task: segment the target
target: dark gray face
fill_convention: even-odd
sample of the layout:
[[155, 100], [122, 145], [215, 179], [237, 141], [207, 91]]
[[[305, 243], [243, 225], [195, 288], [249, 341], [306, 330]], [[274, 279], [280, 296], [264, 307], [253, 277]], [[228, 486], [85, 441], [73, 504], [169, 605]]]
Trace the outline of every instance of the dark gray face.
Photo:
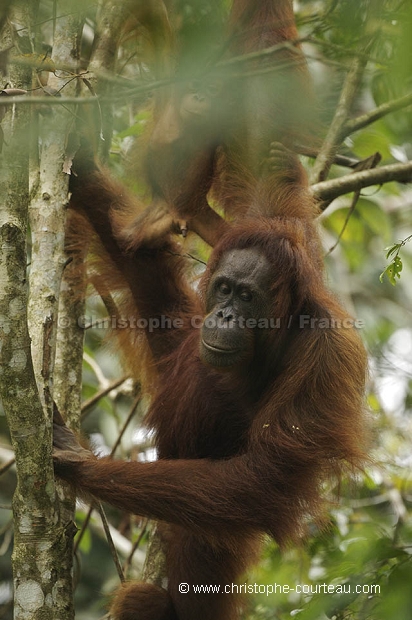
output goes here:
[[246, 364], [254, 354], [257, 324], [259, 320], [268, 318], [271, 307], [270, 283], [273, 279], [272, 268], [264, 254], [255, 249], [240, 249], [225, 253], [210, 281], [206, 299], [206, 316], [201, 330], [200, 353], [202, 361], [216, 368], [230, 368]]

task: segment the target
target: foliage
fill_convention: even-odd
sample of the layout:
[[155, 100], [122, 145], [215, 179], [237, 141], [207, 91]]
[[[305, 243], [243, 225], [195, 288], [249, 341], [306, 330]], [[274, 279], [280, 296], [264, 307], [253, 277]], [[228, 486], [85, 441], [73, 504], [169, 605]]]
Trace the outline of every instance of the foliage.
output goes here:
[[392, 257], [391, 261], [385, 269], [380, 276], [380, 280], [382, 283], [384, 275], [387, 275], [392, 285], [396, 285], [396, 278], [400, 278], [403, 267], [402, 258], [401, 260], [400, 252], [402, 248], [406, 243], [412, 239], [412, 235], [403, 240], [385, 249], [386, 253], [386, 258], [388, 259]]

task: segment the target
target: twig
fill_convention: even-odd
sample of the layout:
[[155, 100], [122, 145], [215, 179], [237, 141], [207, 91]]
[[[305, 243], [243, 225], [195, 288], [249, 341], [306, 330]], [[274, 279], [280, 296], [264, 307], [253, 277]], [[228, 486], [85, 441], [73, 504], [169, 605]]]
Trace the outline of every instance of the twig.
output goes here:
[[99, 501], [95, 505], [100, 515], [106, 537], [112, 556], [121, 583], [125, 583], [125, 577], [123, 571], [116, 549], [114, 545], [106, 515], [102, 505]]
[[344, 223], [336, 241], [329, 249], [326, 253], [325, 257], [329, 256], [336, 248], [338, 246], [345, 231], [348, 223], [354, 211], [360, 196], [360, 192], [358, 189], [354, 194], [351, 204], [346, 217]]
[[412, 240], [412, 235], [410, 235], [402, 240], [385, 249], [386, 253], [386, 258], [391, 260], [384, 270], [380, 275], [380, 281], [382, 282], [385, 275], [388, 277], [392, 285], [396, 285], [396, 279], [400, 278], [403, 267], [403, 263], [400, 254], [401, 250], [406, 244]]
[[323, 144], [321, 148], [312, 171], [311, 178], [311, 183], [317, 183], [324, 180], [327, 176], [334, 157], [341, 142], [345, 125], [351, 109], [360, 84], [367, 61], [365, 58], [356, 57], [353, 61], [344, 83], [340, 98], [335, 115]]
[[325, 40], [321, 40], [310, 35], [301, 40], [311, 43], [318, 46], [327, 48], [328, 50], [332, 50], [340, 53], [346, 57], [356, 57], [365, 60], [367, 63], [368, 61], [375, 62], [381, 64], [381, 60], [365, 52], [357, 50], [352, 50], [347, 47], [341, 46], [343, 45], [334, 44], [329, 41]]
[[[165, 86], [192, 78], [169, 78], [158, 80], [152, 80], [146, 83], [136, 86], [134, 83], [119, 76], [115, 76], [110, 72], [101, 67], [98, 70], [94, 69], [93, 74], [97, 77], [116, 84], [127, 89], [129, 95], [139, 94], [152, 91]], [[43, 103], [55, 105], [76, 104], [91, 104], [96, 105], [98, 101], [102, 102], [110, 99], [105, 97], [57, 97], [49, 96], [45, 97], [33, 96], [19, 96], [15, 97], [0, 98], [0, 106], [5, 106], [15, 104], [43, 104]], [[293, 49], [298, 53], [296, 45], [306, 40], [303, 38], [292, 42], [285, 42], [272, 47], [233, 58], [216, 64], [214, 68], [221, 68], [241, 64], [253, 60], [270, 56], [285, 49]], [[74, 73], [73, 67], [68, 68], [62, 67], [55, 67], [55, 70], [68, 71], [72, 74]], [[25, 65], [34, 63], [28, 63], [27, 60], [15, 59], [14, 63]], [[88, 71], [75, 77], [82, 78], [91, 73]]]
[[[356, 207], [358, 201], [361, 194], [361, 189], [354, 192], [353, 199], [342, 228], [335, 243], [329, 250], [326, 255], [327, 256], [332, 253], [339, 243], [346, 229], [348, 223]], [[358, 163], [357, 171], [367, 170], [375, 168], [381, 160], [381, 156], [379, 152], [377, 152], [372, 155], [366, 159]]]
[[140, 389], [134, 400], [129, 413], [111, 450], [110, 456], [113, 457], [121, 441], [124, 434], [128, 427], [136, 412], [137, 407], [141, 400], [141, 395]]
[[147, 531], [148, 526], [149, 522], [149, 519], [146, 519], [141, 529], [140, 533], [138, 537], [134, 543], [130, 552], [124, 564], [123, 569], [125, 575], [127, 575], [128, 570], [129, 570], [132, 559], [142, 540]]
[[317, 200], [329, 202], [338, 197], [347, 193], [360, 190], [373, 185], [381, 185], [393, 181], [404, 183], [412, 182], [412, 161], [405, 164], [392, 164], [372, 170], [357, 172], [335, 179], [314, 184], [310, 188], [311, 193]]
[[371, 111], [347, 122], [343, 130], [345, 137], [369, 125], [383, 117], [389, 114], [411, 105], [412, 105], [412, 93], [411, 93], [402, 97], [383, 104]]
[[[139, 392], [133, 402], [128, 416], [110, 452], [110, 457], [113, 456], [127, 428], [135, 413], [138, 404], [141, 398], [141, 394]], [[90, 521], [93, 511], [98, 505], [97, 503], [93, 502], [90, 506], [80, 531], [77, 536], [74, 548], [74, 554], [76, 553], [81, 541]], [[99, 400], [104, 395], [125, 381], [128, 377], [124, 377], [120, 380], [117, 380], [116, 385], [112, 384], [95, 395], [84, 404], [82, 408], [83, 413], [85, 405], [94, 399]], [[110, 536], [109, 545], [113, 543]]]
[[73, 553], [75, 555], [76, 555], [82, 539], [86, 531], [90, 521], [95, 506], [93, 503], [89, 508], [85, 519], [79, 532], [76, 536], [74, 544]]
[[118, 379], [117, 379], [98, 392], [88, 399], [83, 402], [81, 409], [82, 417], [85, 417], [89, 411], [98, 401], [109, 393], [109, 392], [118, 387], [128, 379], [128, 376], [124, 376]]
[[[356, 159], [345, 156], [337, 153], [333, 158], [332, 164], [350, 168], [354, 168], [359, 164], [361, 160]], [[319, 156], [319, 151], [311, 147], [299, 144], [295, 144], [293, 149], [298, 153], [307, 157], [315, 159]]]
[[286, 50], [292, 51], [297, 54], [301, 54], [298, 46], [310, 39], [307, 37], [302, 37], [294, 40], [283, 42], [267, 48], [254, 52], [247, 53], [242, 55], [236, 56], [226, 60], [218, 62], [215, 66], [216, 68], [229, 67], [264, 58], [265, 57], [269, 57], [279, 52]]
[[23, 105], [32, 104], [40, 105], [41, 104], [61, 105], [72, 104], [97, 104], [97, 98], [67, 97], [41, 96], [43, 97], [31, 96], [27, 96], [23, 95], [23, 96], [4, 97], [0, 98], [0, 106], [9, 106], [15, 104]]

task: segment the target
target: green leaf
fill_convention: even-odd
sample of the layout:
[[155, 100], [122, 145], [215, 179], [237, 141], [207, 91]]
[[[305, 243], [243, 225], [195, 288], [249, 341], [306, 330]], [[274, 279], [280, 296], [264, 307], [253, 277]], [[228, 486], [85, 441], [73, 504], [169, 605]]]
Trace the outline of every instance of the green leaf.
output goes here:
[[401, 244], [395, 244], [391, 246], [388, 246], [386, 249], [385, 247], [386, 257], [388, 260], [392, 254], [396, 254], [399, 250], [401, 246]]
[[394, 286], [396, 285], [396, 278], [400, 279], [400, 275], [403, 268], [402, 260], [398, 254], [394, 259], [385, 269], [381, 274], [379, 279], [382, 283], [385, 275], [386, 274], [391, 284]]

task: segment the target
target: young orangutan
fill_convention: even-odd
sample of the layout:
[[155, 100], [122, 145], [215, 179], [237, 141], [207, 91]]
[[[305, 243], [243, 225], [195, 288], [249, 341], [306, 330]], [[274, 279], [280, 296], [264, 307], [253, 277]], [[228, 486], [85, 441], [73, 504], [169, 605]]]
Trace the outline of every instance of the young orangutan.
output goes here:
[[[271, 142], [277, 140], [291, 147], [307, 135], [313, 106], [311, 82], [304, 56], [299, 46], [291, 0], [233, 0], [229, 21], [225, 58], [253, 53], [252, 57], [234, 65], [222, 64], [207, 69], [198, 80], [179, 80], [174, 74], [175, 82], [156, 92], [151, 135], [145, 138], [147, 145], [139, 143], [137, 169], [143, 170], [152, 195], [152, 202], [143, 213], [139, 213], [123, 232], [129, 247], [152, 246], [169, 231], [180, 232], [185, 236], [189, 229], [213, 246], [228, 229], [228, 223], [209, 206], [208, 195], [211, 189], [214, 199], [232, 219], [241, 219], [249, 209], [249, 190], [262, 177], [262, 170]], [[276, 52], [265, 56], [262, 51], [280, 45]]]

